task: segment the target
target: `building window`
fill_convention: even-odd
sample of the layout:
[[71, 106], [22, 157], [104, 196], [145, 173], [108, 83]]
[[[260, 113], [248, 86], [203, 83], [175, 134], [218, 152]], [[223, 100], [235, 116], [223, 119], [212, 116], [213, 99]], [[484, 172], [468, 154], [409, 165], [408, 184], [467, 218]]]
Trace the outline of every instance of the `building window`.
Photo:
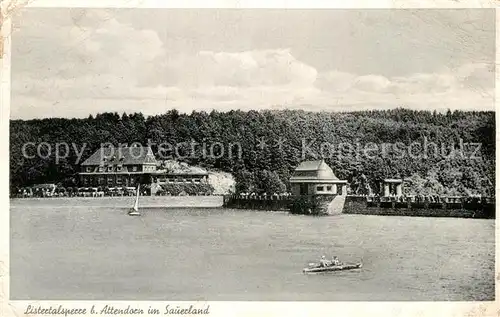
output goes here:
[[195, 184], [196, 183], [200, 183], [202, 181], [199, 179], [194, 179]]
[[86, 170], [87, 172], [91, 172], [92, 168], [91, 170], [91, 167], [87, 167]]
[[137, 166], [133, 166], [132, 169], [132, 171], [136, 172], [137, 170]]
[[111, 165], [107, 167], [109, 168], [106, 170], [111, 171], [113, 170], [113, 166]]
[[324, 190], [324, 186], [317, 186], [317, 191], [323, 191]]
[[98, 181], [99, 185], [103, 185], [105, 181], [104, 177], [99, 177]]
[[88, 178], [83, 178], [83, 182], [85, 186], [86, 185], [88, 184]]
[[131, 177], [130, 179], [130, 183], [132, 186], [135, 182], [135, 178]]
[[113, 177], [108, 177], [107, 179], [108, 185], [113, 183]]
[[332, 186], [327, 186], [327, 191], [331, 191], [332, 190]]
[[100, 171], [98, 172], [103, 172], [104, 171], [104, 167], [102, 166], [100, 166], [98, 170]]
[[122, 184], [122, 177], [120, 176], [116, 176], [116, 184]]
[[123, 170], [123, 166], [120, 164], [118, 165], [117, 166], [117, 171], [122, 171]]

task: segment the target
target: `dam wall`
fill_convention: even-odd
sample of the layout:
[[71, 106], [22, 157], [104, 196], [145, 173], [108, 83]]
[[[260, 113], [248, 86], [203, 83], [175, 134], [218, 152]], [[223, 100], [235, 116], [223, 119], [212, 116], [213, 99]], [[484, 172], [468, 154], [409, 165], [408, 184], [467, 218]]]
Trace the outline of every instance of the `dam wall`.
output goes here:
[[491, 200], [483, 201], [477, 201], [464, 199], [454, 202], [436, 202], [424, 201], [420, 202], [402, 201], [379, 199], [381, 200], [373, 199], [371, 202], [366, 196], [347, 196], [343, 211], [344, 214], [362, 214], [366, 215], [403, 216], [436, 217], [449, 217], [470, 218], [495, 219], [495, 202]]
[[288, 211], [295, 214], [320, 215], [351, 214], [356, 214], [390, 216], [442, 217], [495, 219], [495, 201], [491, 199], [476, 200], [465, 198], [456, 199], [451, 202], [415, 201], [404, 201], [398, 200], [393, 197], [380, 197], [324, 195], [296, 196], [255, 196], [232, 195], [224, 197], [223, 206], [227, 208], [278, 211]]
[[228, 208], [257, 210], [280, 211], [289, 211], [292, 203], [293, 203], [293, 198], [290, 196], [267, 196], [261, 195], [257, 196], [239, 195], [228, 195], [223, 197], [223, 207]]

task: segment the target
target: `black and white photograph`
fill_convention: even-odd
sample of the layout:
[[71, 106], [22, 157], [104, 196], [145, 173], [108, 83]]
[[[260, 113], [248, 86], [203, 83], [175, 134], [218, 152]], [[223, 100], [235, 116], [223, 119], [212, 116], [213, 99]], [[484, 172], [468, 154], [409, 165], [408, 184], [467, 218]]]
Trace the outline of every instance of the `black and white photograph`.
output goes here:
[[[27, 7], [19, 8], [11, 18], [10, 57], [9, 159], [9, 200], [9, 299], [23, 301], [196, 301], [198, 306], [160, 306], [158, 314], [209, 314], [209, 301], [371, 302], [495, 302], [495, 165], [496, 159], [495, 80], [496, 10], [487, 8], [383, 9], [343, 8], [145, 8]], [[30, 304], [21, 314], [42, 315], [41, 304]], [[100, 305], [93, 314], [128, 313]], [[60, 314], [55, 306], [44, 312]]]

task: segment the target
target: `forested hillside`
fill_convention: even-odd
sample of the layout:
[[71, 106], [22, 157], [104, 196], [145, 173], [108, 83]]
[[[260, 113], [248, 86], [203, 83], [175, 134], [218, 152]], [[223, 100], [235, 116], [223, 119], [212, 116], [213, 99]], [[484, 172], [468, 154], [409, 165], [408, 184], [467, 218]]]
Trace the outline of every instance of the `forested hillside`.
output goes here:
[[[407, 190], [413, 194], [494, 195], [495, 167], [495, 116], [493, 112], [450, 112], [443, 114], [433, 112], [398, 109], [386, 111], [370, 111], [343, 113], [292, 111], [240, 111], [182, 114], [175, 110], [159, 115], [145, 118], [141, 113], [129, 114], [105, 113], [83, 119], [64, 119], [56, 118], [24, 121], [18, 120], [11, 121], [10, 134], [10, 173], [11, 186], [22, 186], [37, 183], [58, 182], [73, 186], [78, 168], [78, 152], [82, 151], [81, 160], [87, 158], [103, 143], [109, 142], [114, 144], [138, 142], [147, 145], [150, 139], [154, 150], [158, 154], [158, 144], [167, 143], [174, 147], [179, 143], [179, 156], [172, 157], [190, 164], [232, 172], [238, 182], [237, 191], [278, 192], [286, 190], [288, 177], [301, 160], [319, 158], [322, 154], [339, 178], [349, 180], [352, 192], [364, 193], [368, 187], [377, 192], [380, 180], [389, 177], [408, 177]], [[55, 143], [68, 143], [70, 152], [69, 156], [56, 162], [54, 151]], [[39, 147], [46, 158], [36, 156], [36, 146], [43, 141], [52, 145], [52, 153], [46, 153], [47, 145]], [[438, 154], [423, 151], [424, 142], [437, 144]], [[21, 150], [26, 142], [35, 142], [25, 148], [33, 158], [25, 158]], [[413, 143], [420, 143], [408, 151], [403, 149]], [[481, 143], [480, 148], [476, 145], [466, 143]], [[365, 150], [376, 146], [376, 150]]]

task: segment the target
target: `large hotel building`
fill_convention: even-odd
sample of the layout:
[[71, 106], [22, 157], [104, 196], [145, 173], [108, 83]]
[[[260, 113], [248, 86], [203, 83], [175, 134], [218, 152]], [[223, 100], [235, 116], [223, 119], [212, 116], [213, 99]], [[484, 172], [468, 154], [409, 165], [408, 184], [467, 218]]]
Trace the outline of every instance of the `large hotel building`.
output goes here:
[[177, 183], [183, 183], [192, 182], [194, 183], [207, 182], [208, 178], [208, 172], [191, 171], [175, 172], [162, 168], [161, 162], [157, 161], [151, 148], [138, 146], [128, 147], [109, 147], [100, 148], [81, 164], [81, 170], [79, 174], [80, 181], [80, 185], [84, 187], [135, 187], [139, 182], [144, 183], [146, 180], [152, 184]]

